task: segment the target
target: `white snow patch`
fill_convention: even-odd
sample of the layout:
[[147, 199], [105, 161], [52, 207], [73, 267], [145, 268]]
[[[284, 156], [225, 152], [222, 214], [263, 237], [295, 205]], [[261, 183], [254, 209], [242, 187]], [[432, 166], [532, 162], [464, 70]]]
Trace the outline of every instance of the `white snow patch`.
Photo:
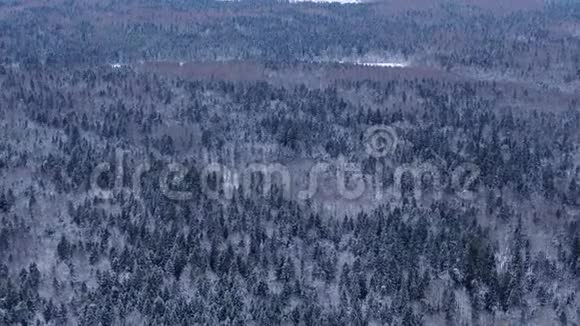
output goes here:
[[402, 68], [410, 66], [410, 63], [406, 61], [398, 60], [381, 61], [380, 60], [362, 60], [338, 60], [337, 62], [340, 64], [351, 64], [360, 66], [373, 67], [399, 68]]
[[[363, 0], [291, 0], [288, 2], [293, 3], [302, 3], [306, 2], [315, 3], [328, 3], [349, 4], [360, 4], [366, 2]], [[238, 2], [241, 0], [218, 0], [216, 1], [227, 2]]]
[[330, 3], [349, 4], [360, 4], [364, 2], [361, 0], [292, 0], [289, 2], [294, 3], [304, 2], [321, 3]]
[[405, 62], [357, 62], [356, 64], [358, 65], [376, 67], [390, 67], [388, 68], [398, 67], [400, 68], [409, 66], [409, 64]]

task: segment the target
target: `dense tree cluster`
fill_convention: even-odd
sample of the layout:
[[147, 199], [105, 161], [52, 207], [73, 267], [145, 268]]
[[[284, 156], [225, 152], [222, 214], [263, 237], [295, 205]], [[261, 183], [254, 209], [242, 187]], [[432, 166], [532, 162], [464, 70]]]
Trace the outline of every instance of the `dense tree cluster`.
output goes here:
[[[299, 4], [274, 1], [246, 1], [114, 1], [78, 3], [73, 6], [49, 6], [12, 12], [0, 22], [3, 37], [0, 49], [2, 62], [6, 64], [71, 66], [88, 64], [135, 63], [139, 61], [179, 61], [268, 60], [278, 62], [314, 61], [335, 61], [368, 56], [398, 56], [414, 62], [436, 64], [447, 69], [476, 69], [515, 78], [532, 78], [548, 83], [554, 82], [569, 83], [579, 79], [580, 61], [576, 24], [580, 16], [578, 2], [565, 3], [557, 0], [543, 10], [525, 12], [515, 11], [501, 15], [476, 7], [442, 4], [394, 15], [388, 6], [381, 4], [347, 5], [303, 3]], [[44, 28], [40, 30], [35, 27], [42, 23]]]
[[[563, 320], [576, 320], [579, 245], [577, 217], [564, 207], [577, 208], [577, 164], [573, 159], [577, 148], [577, 128], [580, 118], [573, 103], [559, 112], [498, 110], [508, 98], [495, 82], [452, 82], [435, 79], [397, 79], [387, 82], [339, 82], [327, 88], [283, 87], [262, 83], [200, 82], [105, 68], [67, 71], [8, 69], [2, 77], [2, 116], [9, 131], [22, 137], [3, 138], [3, 175], [31, 171], [19, 181], [6, 179], [0, 199], [2, 221], [0, 244], [2, 261], [1, 316], [4, 324], [39, 322], [60, 324], [66, 320], [86, 325], [112, 325], [122, 321], [139, 324], [293, 324], [324, 325], [373, 323], [411, 325], [441, 321], [457, 324], [514, 318], [521, 321], [536, 320], [543, 309]], [[440, 200], [425, 204], [406, 191], [401, 202], [381, 201], [358, 213], [330, 212], [316, 208], [326, 199], [315, 197], [304, 204], [275, 191], [266, 198], [247, 198], [238, 193], [226, 204], [207, 197], [200, 187], [204, 150], [227, 164], [227, 144], [278, 144], [265, 160], [291, 165], [293, 161], [333, 160], [342, 154], [371, 172], [377, 160], [365, 154], [361, 139], [369, 125], [395, 125], [400, 144], [389, 158], [395, 166], [420, 160], [436, 164], [446, 172], [464, 162], [476, 162], [482, 174], [469, 190], [477, 190], [477, 201]], [[143, 175], [141, 193], [117, 193], [109, 199], [91, 195], [90, 175], [101, 161], [116, 165], [116, 149], [124, 148], [131, 172], [140, 159], [148, 159], [152, 168]], [[175, 201], [161, 194], [157, 177], [169, 161], [191, 162], [188, 174], [180, 186], [195, 192], [190, 201]], [[535, 239], [533, 235], [547, 226], [557, 243]], [[99, 179], [102, 189], [114, 189], [112, 172]], [[392, 183], [394, 171], [387, 168], [382, 176], [385, 186]], [[548, 208], [542, 216], [528, 207], [531, 202]], [[240, 163], [251, 163], [256, 157], [240, 152]], [[452, 197], [455, 190], [449, 185], [444, 192]], [[372, 102], [359, 104], [372, 93]], [[41, 248], [53, 248], [38, 257]], [[38, 143], [46, 150], [32, 150]]]
[[[117, 1], [71, 1], [65, 6], [25, 1], [0, 5], [0, 325], [313, 325], [580, 325], [580, 110], [576, 85], [580, 85], [578, 3], [550, 2], [542, 10], [501, 14], [475, 7], [446, 4], [391, 15], [381, 11], [382, 5], [295, 4], [284, 1]], [[256, 79], [240, 80], [147, 70], [145, 61], [174, 60], [185, 71], [187, 61], [226, 61], [231, 59], [256, 61], [261, 70]], [[225, 174], [205, 174], [208, 164], [217, 162], [237, 172], [256, 162], [287, 167], [293, 183], [288, 195], [278, 178], [266, 194], [259, 191], [266, 183], [263, 174], [250, 177], [248, 194]], [[354, 199], [340, 198], [333, 168], [343, 160], [357, 165], [369, 191]], [[387, 126], [396, 139], [388, 155], [370, 155], [365, 140], [370, 127]], [[399, 56], [414, 63], [408, 68], [358, 67], [352, 63], [375, 56]], [[327, 163], [331, 170], [319, 176], [319, 189], [305, 200], [296, 191], [308, 186], [309, 169], [317, 163]], [[440, 175], [414, 175], [418, 166], [429, 166]], [[182, 199], [167, 194], [169, 190], [189, 193]], [[172, 164], [186, 167], [182, 174], [168, 169]], [[375, 189], [386, 196], [376, 199]]]

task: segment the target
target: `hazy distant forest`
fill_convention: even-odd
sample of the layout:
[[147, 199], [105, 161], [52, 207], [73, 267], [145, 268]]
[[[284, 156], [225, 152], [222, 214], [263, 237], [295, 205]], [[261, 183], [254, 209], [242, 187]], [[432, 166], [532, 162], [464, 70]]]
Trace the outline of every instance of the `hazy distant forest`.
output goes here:
[[580, 0], [384, 0], [341, 3], [258, 0], [0, 0], [0, 325], [315, 325], [482, 325], [580, 325]]

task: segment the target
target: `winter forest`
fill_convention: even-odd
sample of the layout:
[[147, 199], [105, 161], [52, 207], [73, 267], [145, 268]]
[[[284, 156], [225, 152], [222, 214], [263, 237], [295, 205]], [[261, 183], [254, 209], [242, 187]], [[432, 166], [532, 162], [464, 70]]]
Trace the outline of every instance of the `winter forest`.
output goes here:
[[0, 325], [83, 325], [106, 326], [157, 325], [365, 325], [440, 326], [503, 325], [580, 325], [580, 2], [571, 0], [378, 0], [374, 1], [180, 0], [0, 0]]

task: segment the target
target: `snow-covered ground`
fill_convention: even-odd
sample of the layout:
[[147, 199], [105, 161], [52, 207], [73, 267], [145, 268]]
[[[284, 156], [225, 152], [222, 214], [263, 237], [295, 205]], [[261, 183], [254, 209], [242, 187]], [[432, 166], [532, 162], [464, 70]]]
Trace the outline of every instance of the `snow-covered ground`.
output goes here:
[[[412, 60], [398, 53], [381, 52], [373, 53], [375, 52], [362, 55], [341, 56], [337, 56], [336, 53], [328, 53], [323, 55], [315, 60], [319, 62], [333, 62], [341, 64], [354, 65], [372, 67], [401, 68], [412, 66]], [[349, 2], [353, 0], [345, 0]], [[366, 0], [358, 0], [362, 2]]]
[[331, 3], [350, 4], [359, 4], [365, 2], [361, 0], [290, 0], [291, 3], [304, 2], [323, 3]]
[[354, 64], [359, 65], [365, 66], [380, 67], [406, 67], [410, 65], [406, 62], [357, 62]]
[[363, 61], [359, 60], [353, 61], [346, 61], [340, 60], [342, 61], [338, 61], [338, 63], [343, 64], [352, 64], [361, 66], [374, 67], [388, 67], [390, 68], [397, 67], [401, 68], [410, 66], [409, 62], [392, 60], [394, 61]]
[[[330, 3], [349, 4], [358, 4], [367, 2], [369, 1], [363, 0], [289, 0], [290, 3], [310, 2], [315, 3]], [[228, 2], [232, 2], [241, 1], [239, 0], [216, 0], [219, 1]]]

